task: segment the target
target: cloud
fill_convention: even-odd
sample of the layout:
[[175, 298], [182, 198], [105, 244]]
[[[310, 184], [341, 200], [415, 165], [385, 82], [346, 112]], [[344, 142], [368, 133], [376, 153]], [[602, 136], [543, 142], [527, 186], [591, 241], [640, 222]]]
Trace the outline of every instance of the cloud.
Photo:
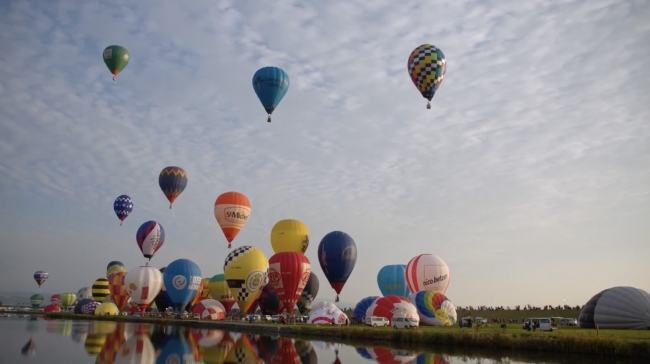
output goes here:
[[[270, 257], [269, 230], [282, 218], [299, 218], [311, 228], [312, 244], [307, 255], [323, 283], [315, 252], [320, 238], [333, 229], [347, 231], [357, 242], [360, 258], [341, 299], [349, 302], [378, 292], [374, 275], [382, 265], [406, 262], [416, 254], [430, 252], [442, 256], [453, 270], [448, 294], [458, 305], [552, 303], [549, 294], [525, 289], [531, 283], [552, 285], [573, 304], [581, 304], [601, 289], [620, 284], [647, 287], [650, 281], [631, 272], [645, 270], [638, 257], [647, 253], [650, 152], [648, 75], [643, 64], [650, 54], [647, 7], [630, 2], [599, 1], [527, 2], [515, 6], [467, 0], [432, 4], [354, 1], [321, 3], [280, 1], [270, 4], [228, 1], [198, 1], [189, 6], [170, 1], [113, 2], [108, 4], [61, 1], [44, 5], [17, 0], [0, 6], [0, 170], [2, 233], [0, 265], [18, 260], [25, 263], [13, 268], [27, 285], [32, 271], [60, 269], [49, 283], [61, 290], [77, 291], [87, 274], [101, 276], [104, 263], [117, 259], [129, 266], [142, 263], [133, 237], [139, 224], [153, 218], [164, 225], [169, 239], [151, 262], [160, 267], [182, 256], [196, 261], [207, 276], [218, 273], [228, 249], [211, 212], [217, 195], [233, 189], [246, 194], [253, 204], [251, 218], [234, 243], [258, 245]], [[408, 54], [423, 42], [438, 45], [448, 58], [447, 75], [429, 110], [405, 72]], [[250, 83], [254, 71], [269, 64], [283, 68], [290, 75], [291, 87], [269, 124]], [[156, 183], [159, 171], [169, 165], [182, 166], [189, 174], [189, 184], [171, 211]], [[114, 83], [101, 61], [100, 52], [109, 44], [123, 44], [131, 54], [130, 64]], [[135, 211], [120, 228], [111, 209], [113, 199], [126, 192], [135, 200]], [[15, 278], [0, 278], [0, 290], [17, 289]], [[325, 283], [321, 288], [324, 299], [334, 295]]]

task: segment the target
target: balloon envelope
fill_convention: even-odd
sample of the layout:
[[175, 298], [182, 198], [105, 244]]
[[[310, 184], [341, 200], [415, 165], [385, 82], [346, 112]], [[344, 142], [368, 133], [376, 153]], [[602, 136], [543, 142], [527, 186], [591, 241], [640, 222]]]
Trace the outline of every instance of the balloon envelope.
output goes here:
[[246, 223], [250, 215], [251, 211], [250, 203], [247, 197], [239, 192], [232, 191], [221, 194], [216, 200], [214, 206], [214, 214], [217, 221], [220, 226], [225, 237], [229, 244], [234, 240], [237, 235]]
[[90, 287], [82, 287], [77, 293], [76, 298], [79, 300], [87, 299], [92, 298], [92, 291]]
[[174, 304], [174, 308], [180, 312], [187, 305], [197, 292], [201, 283], [201, 272], [198, 266], [190, 260], [186, 259], [179, 259], [174, 261], [167, 266], [163, 275], [163, 280], [166, 291]]
[[446, 60], [442, 51], [435, 46], [428, 44], [423, 44], [412, 51], [408, 59], [407, 69], [412, 81], [423, 97], [430, 101], [442, 83], [446, 70]]
[[602, 329], [650, 329], [650, 294], [643, 290], [632, 287], [620, 286], [604, 290], [594, 296], [583, 306], [578, 319], [578, 326], [581, 328], [594, 328], [597, 326]]
[[261, 103], [269, 116], [268, 122], [270, 122], [270, 116], [288, 91], [290, 84], [289, 77], [282, 69], [275, 67], [263, 67], [254, 74], [252, 81], [253, 88]]
[[333, 307], [328, 305], [317, 309], [312, 311], [309, 316], [307, 323], [314, 324], [327, 324], [331, 325], [332, 323], [337, 324], [345, 324], [348, 319], [347, 315], [341, 310], [338, 307], [334, 306]]
[[119, 220], [123, 222], [129, 215], [133, 209], [133, 202], [131, 198], [127, 195], [118, 196], [114, 202], [114, 210]]
[[144, 257], [148, 258], [150, 260], [153, 256], [163, 245], [165, 241], [165, 233], [162, 225], [154, 221], [147, 221], [141, 225], [136, 234], [136, 241]]
[[225, 260], [224, 265], [224, 274], [232, 295], [236, 300], [239, 307], [242, 313], [249, 313], [248, 310], [252, 308], [253, 304], [256, 302], [262, 288], [266, 282], [269, 263], [263, 252], [258, 248], [251, 246], [242, 246], [232, 250]]
[[394, 315], [409, 318], [413, 318], [419, 321], [419, 316], [416, 308], [407, 298], [393, 295], [387, 295], [389, 296], [380, 297], [372, 303], [366, 311], [366, 316], [373, 316], [384, 317], [390, 321]]
[[382, 295], [394, 295], [408, 297], [410, 292], [406, 283], [405, 273], [406, 265], [401, 264], [399, 265], [388, 265], [381, 268], [377, 276], [377, 282]]
[[405, 276], [408, 287], [411, 292], [416, 292], [428, 290], [445, 294], [450, 280], [450, 273], [449, 268], [442, 258], [432, 254], [420, 254], [410, 260], [406, 267]]
[[121, 261], [111, 261], [107, 266], [106, 278], [110, 278], [112, 274], [120, 272], [122, 272], [126, 273], [126, 269]]
[[281, 313], [283, 309], [282, 303], [277, 293], [274, 288], [272, 283], [267, 283], [263, 288], [259, 297], [258, 301], [259, 307], [263, 315], [275, 315]]
[[296, 304], [301, 314], [305, 314], [309, 309], [311, 304], [316, 297], [318, 293], [319, 287], [319, 282], [318, 278], [314, 272], [312, 271], [308, 280]]
[[44, 299], [45, 298], [41, 295], [39, 294], [35, 294], [30, 297], [30, 303], [33, 308], [38, 308], [43, 303]]
[[236, 302], [231, 292], [225, 279], [225, 274], [218, 274], [213, 276], [208, 283], [208, 287], [210, 294], [213, 298], [217, 300], [223, 305], [228, 315], [232, 307]]
[[443, 294], [431, 291], [420, 291], [409, 296], [409, 300], [417, 309], [421, 325], [440, 326], [453, 326], [457, 321], [457, 314], [456, 309], [452, 302]]
[[318, 251], [319, 263], [330, 284], [337, 294], [337, 300], [340, 293], [354, 268], [357, 257], [357, 251], [355, 241], [347, 234], [340, 231], [333, 231], [324, 236], [319, 245]]
[[159, 186], [170, 203], [170, 209], [173, 203], [184, 190], [186, 188], [188, 180], [186, 172], [182, 168], [174, 166], [165, 167], [160, 173], [159, 178]]
[[104, 298], [110, 295], [110, 291], [109, 286], [108, 279], [104, 277], [101, 277], [94, 282], [91, 289], [92, 298], [95, 301], [101, 302]]
[[302, 222], [298, 220], [286, 219], [277, 222], [272, 229], [270, 239], [273, 250], [276, 253], [291, 251], [305, 254], [309, 244], [309, 231], [306, 225]]
[[60, 305], [60, 299], [61, 295], [59, 294], [55, 294], [50, 297], [50, 303], [53, 304]]
[[108, 315], [111, 316], [117, 315], [121, 312], [120, 311], [117, 306], [113, 303], [101, 303], [95, 310], [94, 314], [100, 316]]
[[43, 271], [38, 271], [34, 273], [34, 278], [37, 283], [39, 287], [48, 279], [49, 275], [47, 272]]
[[123, 272], [119, 272], [112, 275], [109, 279], [109, 284], [110, 296], [113, 303], [117, 306], [121, 312], [125, 307], [130, 298], [129, 294], [126, 288], [125, 280], [127, 273]]
[[353, 311], [353, 317], [356, 319], [363, 319], [365, 318], [367, 309], [372, 305], [372, 303], [380, 297], [376, 296], [372, 296], [364, 298], [357, 303]]
[[65, 292], [67, 293], [62, 293], [60, 296], [60, 305], [66, 309], [71, 307], [77, 299], [77, 295], [75, 293]]
[[196, 304], [193, 308], [192, 311], [193, 314], [199, 314], [202, 320], [208, 319], [209, 320], [223, 320], [226, 314], [225, 309], [222, 304], [217, 301], [213, 299], [204, 299]]
[[128, 272], [125, 278], [124, 283], [128, 294], [131, 298], [132, 302], [138, 305], [143, 310], [147, 308], [154, 300], [157, 294], [161, 291], [163, 278], [159, 270], [150, 266], [140, 266], [132, 269]]
[[127, 66], [130, 59], [130, 56], [128, 52], [124, 47], [117, 45], [112, 45], [105, 48], [103, 52], [103, 59], [106, 65], [109, 70], [114, 76], [114, 78]]
[[269, 260], [268, 277], [269, 281], [273, 286], [279, 297], [285, 310], [290, 313], [294, 310], [295, 304], [303, 290], [309, 278], [311, 272], [309, 260], [304, 254], [290, 251], [274, 254]]

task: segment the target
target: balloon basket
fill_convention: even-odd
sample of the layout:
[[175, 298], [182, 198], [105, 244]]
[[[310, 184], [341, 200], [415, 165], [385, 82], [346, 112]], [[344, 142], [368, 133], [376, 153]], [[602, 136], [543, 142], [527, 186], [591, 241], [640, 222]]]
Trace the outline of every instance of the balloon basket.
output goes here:
[[426, 107], [427, 109], [431, 109], [431, 105], [430, 102], [428, 102]]
[[271, 121], [271, 116], [269, 115], [267, 119], [267, 122], [270, 123]]
[[169, 209], [172, 209], [172, 204], [170, 203]]

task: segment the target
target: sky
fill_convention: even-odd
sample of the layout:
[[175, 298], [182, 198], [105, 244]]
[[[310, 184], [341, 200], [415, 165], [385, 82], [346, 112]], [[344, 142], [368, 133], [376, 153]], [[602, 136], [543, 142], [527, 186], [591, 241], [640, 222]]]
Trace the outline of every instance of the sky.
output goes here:
[[[74, 0], [40, 1], [2, 1], [0, 5], [0, 291], [74, 292], [104, 275], [107, 263], [118, 259], [129, 269], [146, 263], [135, 241], [136, 229], [148, 219], [161, 222], [167, 240], [150, 262], [160, 269], [179, 257], [193, 260], [206, 278], [221, 273], [228, 245], [213, 215], [214, 201], [221, 193], [234, 190], [245, 194], [251, 202], [251, 217], [232, 245], [254, 245], [271, 258], [270, 230], [277, 221], [290, 218], [302, 221], [310, 228], [310, 244], [306, 254], [320, 281], [319, 299], [331, 300], [335, 297], [317, 260], [318, 243], [330, 231], [348, 232], [358, 247], [358, 261], [342, 292], [342, 303], [380, 294], [376, 279], [381, 266], [406, 263], [420, 253], [439, 255], [450, 267], [450, 283], [445, 295], [457, 305], [582, 305], [602, 289], [628, 285], [650, 291], [650, 71], [650, 5], [644, 1], [593, 0], [504, 2], [475, 0], [433, 1], [191, 1], [156, 0], [96, 2]], [[409, 78], [405, 65], [411, 51], [425, 42], [440, 47], [447, 59], [447, 72], [430, 109]], [[269, 123], [250, 82], [255, 71], [264, 66], [281, 67], [292, 83]], [[166, 166], [180, 166], [188, 173], [188, 185], [171, 209], [156, 180]], [[129, 49], [130, 63], [114, 82], [102, 59], [102, 50], [113, 43]], [[120, 227], [112, 202], [123, 193], [134, 198], [134, 210]], [[40, 290], [31, 276], [39, 269], [51, 274]]]

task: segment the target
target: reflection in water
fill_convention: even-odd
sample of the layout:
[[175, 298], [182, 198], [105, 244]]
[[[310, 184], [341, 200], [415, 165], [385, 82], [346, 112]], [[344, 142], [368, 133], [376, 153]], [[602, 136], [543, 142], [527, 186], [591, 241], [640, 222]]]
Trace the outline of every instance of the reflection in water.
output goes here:
[[34, 356], [36, 351], [36, 349], [35, 344], [34, 344], [32, 339], [31, 339], [22, 347], [21, 352], [21, 354], [24, 356]]
[[[356, 348], [336, 343], [237, 333], [199, 328], [189, 328], [167, 325], [138, 324], [107, 321], [87, 321], [43, 320], [39, 319], [21, 321], [18, 331], [23, 335], [11, 350], [18, 356], [17, 347], [21, 347], [21, 356], [34, 356], [36, 352], [35, 340], [40, 342], [38, 359], [57, 357], [60, 362], [73, 362], [103, 364], [191, 364], [195, 363], [216, 364], [228, 363], [247, 364], [318, 364], [320, 355], [321, 364], [361, 363], [365, 362], [383, 364], [447, 364], [492, 362], [491, 363], [635, 363], [640, 361], [625, 358], [555, 355], [538, 353], [514, 352], [501, 353], [486, 351], [442, 351], [453, 355], [434, 353], [427, 349], [404, 345], [412, 350], [404, 350], [369, 346]], [[70, 351], [64, 344], [56, 344], [63, 351], [54, 353], [46, 340], [40, 337], [53, 335], [70, 336], [72, 340], [58, 340], [76, 348]], [[3, 331], [0, 324], [0, 335], [12, 331]], [[26, 323], [28, 334], [22, 329]]]

